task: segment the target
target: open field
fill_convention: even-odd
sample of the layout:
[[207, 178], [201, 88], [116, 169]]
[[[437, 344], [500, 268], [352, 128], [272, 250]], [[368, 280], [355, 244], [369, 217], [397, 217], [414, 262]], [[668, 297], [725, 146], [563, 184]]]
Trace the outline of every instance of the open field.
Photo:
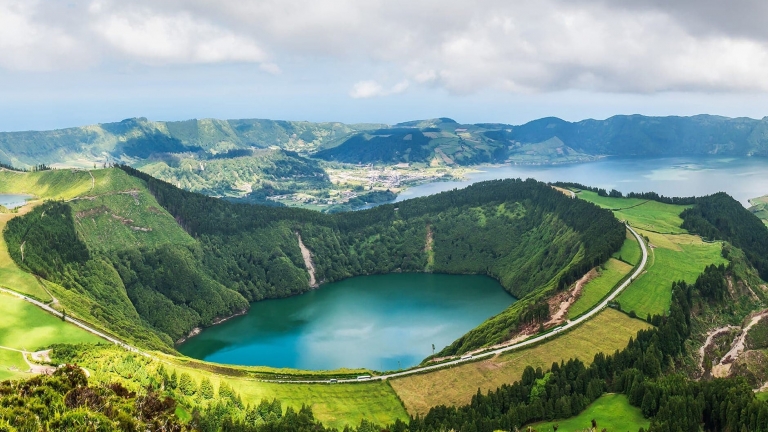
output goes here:
[[18, 173], [0, 169], [0, 193], [21, 194], [30, 194], [42, 199], [70, 199], [91, 191], [92, 182], [90, 174], [85, 171], [63, 169], [61, 170], [44, 171], [29, 173]]
[[671, 286], [673, 282], [683, 280], [692, 284], [708, 264], [727, 264], [727, 260], [721, 256], [722, 247], [720, 243], [704, 243], [699, 237], [690, 235], [662, 235], [638, 230], [639, 234], [648, 236], [655, 247], [652, 249], [645, 272], [619, 296], [618, 300], [624, 312], [634, 311], [639, 317], [644, 318], [649, 314], [665, 314], [669, 309], [671, 301]]
[[683, 206], [630, 198], [618, 198], [600, 197], [595, 192], [583, 191], [576, 196], [606, 208], [613, 209], [616, 217], [620, 220], [626, 220], [634, 227], [649, 231], [664, 233], [687, 233], [681, 228], [682, 220], [679, 216], [681, 212], [691, 206]]
[[22, 357], [22, 353], [15, 351], [0, 348], [0, 381], [26, 377], [30, 376], [22, 371], [28, 371], [29, 367]]
[[640, 262], [642, 255], [641, 250], [634, 236], [627, 230], [627, 237], [621, 248], [613, 257], [621, 261], [623, 261], [632, 265], [636, 265]]
[[749, 199], [751, 206], [749, 210], [755, 214], [759, 218], [768, 226], [768, 195], [757, 198]]
[[0, 322], [0, 346], [29, 351], [33, 351], [55, 343], [98, 343], [104, 341], [96, 336], [43, 311], [31, 304], [5, 293], [0, 293], [0, 314], [3, 318]]
[[347, 424], [357, 426], [363, 418], [381, 425], [389, 424], [398, 419], [407, 420], [407, 413], [389, 384], [385, 382], [379, 382], [344, 384], [287, 384], [259, 383], [241, 380], [228, 380], [234, 390], [240, 393], [246, 403], [256, 404], [263, 398], [277, 398], [284, 404], [300, 408], [302, 404], [310, 405], [316, 417], [327, 426], [342, 429]]
[[[384, 426], [400, 419], [405, 421], [408, 417], [395, 392], [387, 382], [375, 381], [360, 383], [317, 384], [295, 383], [269, 383], [249, 377], [245, 371], [253, 368], [226, 367], [226, 376], [223, 369], [214, 371], [202, 365], [176, 357], [162, 355], [150, 358], [126, 351], [116, 346], [101, 346], [96, 348], [81, 350], [77, 362], [91, 372], [91, 379], [97, 382], [121, 382], [133, 391], [138, 391], [146, 385], [150, 376], [157, 377], [160, 365], [170, 374], [175, 373], [179, 376], [188, 374], [197, 387], [206, 377], [216, 390], [225, 382], [241, 397], [244, 405], [258, 405], [263, 398], [280, 400], [284, 409], [291, 405], [297, 411], [304, 405], [310, 406], [316, 418], [327, 426], [342, 429], [347, 425], [358, 426], [363, 418]], [[183, 397], [177, 401], [185, 411], [191, 404], [200, 404], [200, 399], [194, 397], [188, 400]]]
[[622, 278], [633, 270], [633, 267], [626, 263], [612, 258], [605, 265], [605, 269], [601, 269], [598, 276], [587, 283], [582, 289], [581, 295], [577, 300], [570, 308], [568, 312], [569, 317], [573, 318], [587, 311], [600, 302], [616, 285]]
[[597, 430], [620, 431], [636, 431], [641, 428], [648, 429], [650, 422], [642, 416], [641, 410], [629, 404], [626, 396], [619, 394], [605, 394], [592, 403], [579, 415], [566, 419], [557, 420], [550, 422], [543, 422], [530, 425], [534, 430], [541, 432], [554, 431], [554, 425], [558, 426], [557, 431], [564, 432], [572, 432], [592, 429], [591, 420], [596, 420]]
[[612, 309], [607, 309], [590, 320], [570, 332], [534, 347], [510, 352], [490, 359], [464, 364], [448, 369], [391, 380], [392, 386], [402, 400], [411, 415], [425, 414], [430, 408], [441, 404], [452, 405], [468, 404], [478, 388], [484, 393], [520, 379], [525, 366], [548, 368], [554, 363], [571, 358], [578, 358], [589, 364], [598, 352], [611, 353], [626, 346], [630, 337], [634, 337], [638, 331], [649, 327], [648, 323], [630, 318], [624, 314]]
[[637, 198], [622, 198], [604, 197], [600, 196], [595, 192], [583, 190], [577, 193], [577, 197], [593, 203], [601, 207], [609, 209], [620, 209], [635, 206], [646, 202], [646, 200]]

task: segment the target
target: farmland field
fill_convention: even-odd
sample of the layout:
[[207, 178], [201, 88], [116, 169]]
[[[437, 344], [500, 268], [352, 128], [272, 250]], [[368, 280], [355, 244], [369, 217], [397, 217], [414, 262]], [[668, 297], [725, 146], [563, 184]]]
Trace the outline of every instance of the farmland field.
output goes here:
[[95, 343], [104, 342], [102, 339], [72, 324], [64, 322], [59, 318], [48, 313], [27, 302], [5, 293], [0, 293], [0, 314], [3, 318], [0, 322], [0, 346], [29, 351], [33, 351], [55, 343]]
[[572, 432], [592, 429], [592, 420], [596, 420], [597, 430], [620, 431], [635, 431], [641, 428], [647, 429], [651, 422], [643, 417], [640, 409], [629, 404], [626, 396], [619, 394], [605, 394], [592, 403], [581, 413], [573, 417], [547, 422], [543, 422], [530, 425], [534, 430], [541, 432], [554, 431], [554, 425], [558, 426], [557, 431], [564, 432]]
[[624, 276], [628, 274], [632, 271], [633, 267], [626, 263], [612, 258], [605, 264], [605, 269], [601, 269], [599, 275], [594, 279], [590, 281], [583, 287], [581, 295], [568, 311], [569, 317], [573, 318], [589, 310], [608, 294]]
[[693, 283], [706, 266], [712, 264], [727, 264], [727, 260], [721, 256], [721, 243], [704, 243], [699, 237], [690, 235], [664, 235], [638, 230], [639, 234], [648, 236], [652, 247], [646, 271], [620, 295], [618, 299], [624, 312], [634, 311], [639, 317], [644, 318], [649, 314], [665, 314], [669, 309], [671, 301], [671, 287], [673, 282], [683, 280], [689, 283]]
[[642, 255], [640, 247], [637, 242], [636, 238], [628, 230], [627, 234], [627, 238], [623, 244], [621, 249], [612, 257], [632, 265], [636, 265], [640, 262]]
[[0, 348], [0, 381], [11, 379], [21, 378], [31, 376], [23, 372], [29, 369], [27, 363], [23, 360], [22, 353], [15, 351]]
[[630, 337], [634, 337], [639, 330], [648, 328], [649, 324], [639, 320], [633, 319], [622, 313], [612, 309], [607, 309], [568, 333], [531, 348], [516, 350], [491, 358], [429, 373], [410, 376], [391, 380], [392, 386], [403, 402], [410, 415], [426, 414], [430, 408], [441, 404], [452, 405], [461, 405], [469, 403], [472, 397], [479, 390], [484, 393], [520, 379], [526, 366], [549, 368], [553, 363], [572, 358], [578, 358], [588, 364], [593, 360], [595, 354], [600, 352], [611, 353], [626, 346]]

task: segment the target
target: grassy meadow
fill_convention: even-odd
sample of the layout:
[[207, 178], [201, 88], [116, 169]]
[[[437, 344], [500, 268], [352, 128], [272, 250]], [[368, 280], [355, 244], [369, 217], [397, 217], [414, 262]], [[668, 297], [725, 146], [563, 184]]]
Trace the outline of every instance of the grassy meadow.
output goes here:
[[0, 293], [0, 314], [3, 318], [0, 322], [0, 346], [29, 351], [33, 351], [57, 343], [95, 343], [104, 342], [104, 340], [72, 324], [64, 322], [59, 318], [50, 314], [27, 302], [5, 293]]
[[[645, 272], [617, 298], [623, 310], [627, 312], [634, 311], [639, 317], [644, 318], [650, 314], [665, 314], [669, 309], [671, 301], [671, 286], [673, 282], [683, 280], [692, 284], [707, 265], [728, 263], [721, 255], [722, 247], [721, 243], [704, 243], [700, 237], [687, 234], [687, 231], [681, 228], [682, 220], [679, 216], [682, 211], [688, 207], [630, 198], [619, 198], [601, 197], [591, 191], [582, 191], [576, 196], [606, 208], [614, 209], [614, 215], [621, 220], [625, 220], [642, 235], [648, 238], [650, 243], [649, 261]], [[639, 249], [636, 255], [627, 249], [626, 242], [615, 258], [619, 255], [625, 260], [640, 260]]]
[[605, 268], [601, 268], [597, 277], [591, 280], [582, 288], [582, 292], [580, 296], [569, 309], [568, 314], [570, 318], [574, 318], [587, 311], [600, 302], [616, 285], [622, 279], [635, 268], [624, 262], [612, 258], [605, 264]]
[[576, 196], [602, 207], [612, 209], [618, 220], [626, 220], [635, 228], [662, 233], [687, 233], [681, 228], [682, 220], [679, 216], [681, 212], [691, 206], [683, 206], [663, 203], [633, 198], [620, 198], [600, 197], [596, 192], [582, 191]]
[[555, 421], [536, 423], [529, 426], [539, 432], [555, 431], [555, 425], [558, 432], [574, 432], [592, 429], [592, 420], [596, 420], [597, 430], [620, 431], [636, 431], [641, 428], [648, 429], [650, 422], [643, 417], [640, 409], [629, 404], [626, 396], [619, 394], [605, 394], [599, 398], [578, 415], [565, 419], [559, 419]]
[[606, 309], [595, 317], [569, 332], [534, 347], [516, 350], [491, 358], [429, 373], [413, 375], [391, 380], [391, 385], [402, 400], [410, 415], [426, 414], [430, 408], [442, 404], [458, 406], [469, 403], [472, 397], [479, 390], [484, 393], [520, 379], [526, 366], [549, 368], [553, 363], [572, 358], [578, 358], [588, 364], [593, 360], [595, 354], [600, 352], [611, 353], [626, 346], [630, 338], [635, 336], [639, 330], [648, 328], [649, 324], [639, 320], [629, 318], [627, 315], [612, 309]]
[[[197, 387], [206, 377], [216, 390], [224, 383], [230, 386], [241, 398], [244, 405], [256, 405], [264, 398], [269, 400], [276, 398], [281, 401], [283, 410], [290, 406], [298, 411], [304, 404], [310, 406], [316, 418], [328, 426], [342, 430], [346, 424], [357, 426], [363, 418], [382, 425], [389, 424], [398, 419], [407, 420], [407, 413], [389, 383], [376, 381], [362, 383], [336, 384], [269, 383], [249, 377], [245, 370], [230, 368], [214, 371], [198, 367], [179, 358], [168, 356], [149, 358], [128, 352], [116, 346], [101, 346], [94, 349], [81, 350], [76, 361], [90, 371], [92, 379], [98, 382], [122, 382], [129, 389], [138, 391], [148, 383], [149, 376], [157, 378], [160, 365], [170, 374], [175, 372], [177, 376], [188, 374]], [[196, 395], [180, 396], [178, 402], [183, 409], [206, 403]]]
[[614, 258], [629, 264], [633, 266], [638, 264], [641, 260], [642, 256], [641, 248], [633, 234], [627, 231], [627, 237], [620, 250], [612, 256]]
[[727, 260], [721, 256], [722, 247], [721, 243], [704, 243], [699, 237], [690, 235], [663, 235], [639, 230], [639, 234], [648, 236], [652, 246], [648, 264], [645, 272], [617, 298], [624, 312], [634, 311], [639, 317], [644, 318], [649, 314], [665, 314], [669, 309], [671, 301], [671, 286], [673, 282], [683, 280], [689, 283], [693, 283], [708, 264], [727, 264]]
[[28, 371], [29, 367], [22, 357], [22, 353], [16, 351], [0, 348], [0, 381], [11, 379], [30, 377], [31, 376], [23, 371]]

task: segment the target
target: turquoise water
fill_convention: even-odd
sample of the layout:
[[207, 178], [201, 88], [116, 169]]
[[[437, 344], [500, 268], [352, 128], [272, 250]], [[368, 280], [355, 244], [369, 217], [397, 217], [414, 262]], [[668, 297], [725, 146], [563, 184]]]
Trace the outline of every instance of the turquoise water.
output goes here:
[[215, 362], [243, 365], [260, 365], [314, 370], [363, 367], [383, 371], [415, 366], [432, 353], [432, 343], [438, 351], [490, 317], [504, 310], [515, 301], [496, 281], [486, 276], [425, 274], [389, 274], [356, 277], [328, 284], [305, 294], [284, 299], [262, 301], [252, 304], [249, 313], [210, 328], [178, 347], [179, 351], [188, 356]]

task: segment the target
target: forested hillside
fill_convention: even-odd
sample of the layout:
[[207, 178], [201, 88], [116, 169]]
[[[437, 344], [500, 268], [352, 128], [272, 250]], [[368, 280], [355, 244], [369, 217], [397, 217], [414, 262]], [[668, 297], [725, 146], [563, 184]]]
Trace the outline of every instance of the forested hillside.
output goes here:
[[251, 119], [235, 120], [197, 119], [175, 122], [152, 121], [145, 118], [134, 118], [117, 122], [47, 131], [0, 132], [0, 162], [20, 167], [68, 162], [79, 164], [100, 163], [118, 160], [132, 162], [149, 158], [156, 154], [201, 152], [204, 159], [238, 149], [267, 148], [273, 146], [296, 151], [313, 151], [319, 146], [347, 136], [353, 132], [384, 127], [384, 125], [348, 125], [340, 123], [318, 123]]
[[404, 271], [487, 274], [499, 280], [510, 293], [522, 299], [519, 306], [505, 314], [503, 324], [461, 343], [462, 350], [504, 340], [509, 327], [522, 319], [531, 319], [530, 309], [545, 293], [569, 285], [620, 248], [625, 236], [624, 227], [607, 211], [581, 200], [572, 200], [548, 186], [532, 180], [508, 180], [484, 182], [462, 189], [356, 212], [329, 215], [307, 210], [238, 204], [189, 192], [128, 167], [97, 171], [99, 179], [107, 173], [113, 189], [97, 196], [68, 203], [50, 202], [9, 223], [4, 234], [15, 261], [21, 267], [98, 301], [104, 311], [92, 314], [99, 320], [113, 314], [136, 329], [147, 325], [169, 345], [194, 328], [246, 309], [248, 302], [293, 295], [309, 290], [309, 277], [298, 243], [298, 235], [312, 252], [317, 280], [323, 283], [358, 275]]
[[684, 221], [682, 227], [709, 239], [725, 240], [744, 251], [747, 258], [758, 271], [762, 279], [768, 279], [768, 229], [757, 216], [745, 208], [737, 201], [725, 193], [719, 193], [696, 199], [694, 207], [684, 211], [681, 215]]
[[591, 160], [600, 155], [635, 156], [659, 156], [720, 154], [736, 156], [768, 156], [768, 119], [732, 118], [704, 115], [689, 117], [651, 117], [632, 115], [611, 117], [607, 119], [569, 122], [556, 118], [543, 118], [519, 125], [485, 123], [464, 124], [445, 118], [405, 122], [397, 125], [324, 123], [251, 119], [231, 120], [204, 119], [173, 122], [152, 121], [144, 118], [127, 119], [119, 122], [49, 131], [10, 132], [0, 133], [0, 162], [20, 167], [29, 167], [40, 164], [66, 163], [84, 166], [116, 161], [136, 165], [162, 154], [186, 155], [200, 161], [241, 156], [240, 151], [255, 149], [279, 148], [327, 160], [355, 163], [383, 163], [416, 162], [451, 165], [469, 165], [510, 160], [519, 163], [559, 163]]

